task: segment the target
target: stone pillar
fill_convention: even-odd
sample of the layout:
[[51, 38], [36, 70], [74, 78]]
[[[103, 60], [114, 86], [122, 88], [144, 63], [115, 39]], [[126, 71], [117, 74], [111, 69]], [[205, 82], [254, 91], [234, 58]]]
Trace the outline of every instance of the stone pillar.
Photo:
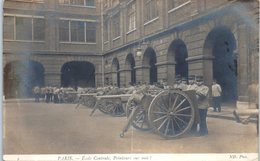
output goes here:
[[59, 72], [45, 72], [44, 75], [45, 82], [45, 86], [60, 86], [61, 84], [61, 73]]
[[137, 66], [135, 67], [136, 71], [136, 80], [137, 84], [139, 81], [141, 84], [148, 83], [149, 85], [150, 81], [150, 66]]
[[249, 38], [248, 36], [249, 34], [249, 30], [247, 26], [245, 25], [242, 25], [238, 26], [238, 101], [245, 102], [249, 101], [248, 100], [248, 93], [249, 77], [248, 75], [249, 71], [248, 67], [249, 63], [248, 59], [249, 55], [249, 46], [248, 42]]
[[111, 72], [112, 78], [112, 85], [116, 84], [117, 86], [117, 72]]
[[136, 82], [138, 85], [139, 82], [142, 83], [142, 67], [141, 66], [137, 66], [135, 67], [136, 73]]
[[150, 84], [150, 66], [142, 66], [142, 82], [145, 83]]
[[168, 85], [173, 85], [175, 82], [175, 67], [176, 63], [174, 62], [170, 63], [168, 63], [167, 66], [167, 81]]
[[124, 74], [125, 78], [124, 76], [125, 80], [124, 78], [124, 83], [126, 86], [127, 87], [131, 86], [129, 84], [130, 81], [131, 83], [131, 69], [126, 69], [124, 70]]
[[120, 87], [122, 88], [126, 86], [126, 82], [125, 84], [126, 80], [125, 82], [126, 74], [126, 73], [124, 69], [117, 71], [120, 72], [119, 76], [120, 74]]
[[102, 77], [102, 73], [95, 73], [95, 87], [99, 87], [103, 86]]

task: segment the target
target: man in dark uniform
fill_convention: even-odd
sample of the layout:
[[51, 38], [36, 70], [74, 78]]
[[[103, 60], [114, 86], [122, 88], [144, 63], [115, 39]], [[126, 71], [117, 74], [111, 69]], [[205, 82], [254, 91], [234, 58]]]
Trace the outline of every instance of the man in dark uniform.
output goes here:
[[199, 132], [200, 136], [203, 136], [208, 135], [208, 130], [206, 121], [207, 113], [209, 105], [208, 101], [209, 99], [209, 89], [205, 84], [204, 86], [203, 76], [197, 76], [196, 79], [198, 87], [197, 86], [196, 92], [196, 96], [198, 101], [198, 105], [200, 120], [200, 128]]

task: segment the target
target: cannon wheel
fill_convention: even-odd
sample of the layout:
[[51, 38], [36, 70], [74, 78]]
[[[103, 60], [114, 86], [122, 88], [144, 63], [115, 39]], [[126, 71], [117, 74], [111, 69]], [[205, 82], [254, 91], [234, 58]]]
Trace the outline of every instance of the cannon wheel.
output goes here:
[[156, 132], [160, 134], [163, 137], [168, 139], [172, 138], [176, 138], [182, 135], [188, 131], [189, 131], [194, 121], [195, 117], [195, 109], [193, 104], [191, 100], [184, 92], [173, 90], [169, 91], [164, 91], [158, 94], [152, 101], [149, 107], [148, 112], [148, 119], [150, 123], [154, 128]]
[[137, 129], [143, 131], [148, 131], [152, 130], [152, 128], [148, 121], [148, 117], [147, 112], [142, 105], [136, 104], [133, 100], [129, 100], [127, 104], [126, 110], [127, 112], [127, 116], [128, 118], [131, 114], [133, 110], [133, 109], [137, 108], [135, 112], [135, 115], [132, 117], [134, 117], [132, 121], [132, 126]]
[[96, 102], [96, 98], [94, 97], [89, 96], [89, 97], [84, 98], [83, 103], [84, 105], [90, 108], [93, 108], [94, 107]]
[[99, 106], [99, 110], [104, 113], [106, 114], [110, 114], [112, 116], [118, 117], [125, 116], [125, 112], [123, 107], [121, 101], [115, 100], [103, 100], [101, 104]]

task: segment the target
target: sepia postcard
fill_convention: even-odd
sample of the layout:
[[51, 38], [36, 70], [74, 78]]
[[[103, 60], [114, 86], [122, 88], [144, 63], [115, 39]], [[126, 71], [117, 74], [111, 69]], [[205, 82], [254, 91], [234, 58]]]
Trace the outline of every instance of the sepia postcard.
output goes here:
[[3, 160], [8, 161], [176, 161], [258, 161], [259, 119], [259, 0], [6, 0], [1, 3], [3, 8], [2, 21], [2, 79], [3, 83], [2, 94], [2, 130]]

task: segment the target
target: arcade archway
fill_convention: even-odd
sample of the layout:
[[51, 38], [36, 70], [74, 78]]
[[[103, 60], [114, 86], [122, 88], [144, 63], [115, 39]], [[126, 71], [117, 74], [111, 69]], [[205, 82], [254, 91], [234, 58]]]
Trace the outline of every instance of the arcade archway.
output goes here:
[[126, 85], [130, 84], [128, 83], [135, 84], [136, 84], [136, 75], [135, 64], [135, 60], [133, 54], [128, 54], [126, 58], [125, 68], [126, 70]]
[[[237, 62], [236, 53], [235, 55], [234, 51], [236, 48], [236, 42], [235, 38], [233, 34], [227, 27], [221, 26], [222, 27], [217, 27], [212, 30], [208, 35], [205, 42], [204, 49], [204, 55], [207, 56], [212, 56], [214, 57], [212, 65], [212, 77], [221, 85], [222, 89], [222, 97], [223, 101], [228, 102], [233, 102], [237, 100]], [[211, 69], [206, 65], [208, 64], [204, 64], [204, 69]], [[211, 72], [205, 72], [206, 75]]]
[[73, 61], [66, 63], [62, 66], [61, 73], [61, 86], [64, 87], [72, 87], [76, 89], [79, 87], [95, 87], [95, 68], [93, 64], [88, 62], [82, 61]]
[[[144, 53], [143, 62], [143, 67], [148, 69], [149, 70], [146, 74], [146, 71], [143, 72], [143, 74], [146, 78], [145, 77], [145, 81], [149, 81], [147, 82], [143, 82], [146, 83], [155, 84], [153, 83], [157, 82], [157, 68], [156, 64], [157, 62], [156, 55], [155, 51], [151, 48], [147, 48]], [[146, 79], [148, 78], [149, 80]]]
[[117, 58], [114, 58], [112, 62], [112, 81], [114, 86], [116, 86], [120, 87], [120, 71], [119, 71], [120, 69], [119, 62]]
[[186, 60], [186, 59], [188, 56], [188, 52], [185, 44], [182, 40], [178, 39], [172, 42], [168, 50], [168, 61], [176, 63], [175, 68], [175, 76], [178, 75], [179, 75], [186, 78], [188, 77], [188, 64]]
[[15, 98], [32, 97], [33, 95], [33, 91], [32, 91], [35, 86], [39, 86], [40, 87], [44, 86], [44, 69], [42, 65], [38, 62], [28, 60], [30, 61], [17, 61], [11, 62], [6, 65], [4, 69], [4, 94], [6, 98]]

